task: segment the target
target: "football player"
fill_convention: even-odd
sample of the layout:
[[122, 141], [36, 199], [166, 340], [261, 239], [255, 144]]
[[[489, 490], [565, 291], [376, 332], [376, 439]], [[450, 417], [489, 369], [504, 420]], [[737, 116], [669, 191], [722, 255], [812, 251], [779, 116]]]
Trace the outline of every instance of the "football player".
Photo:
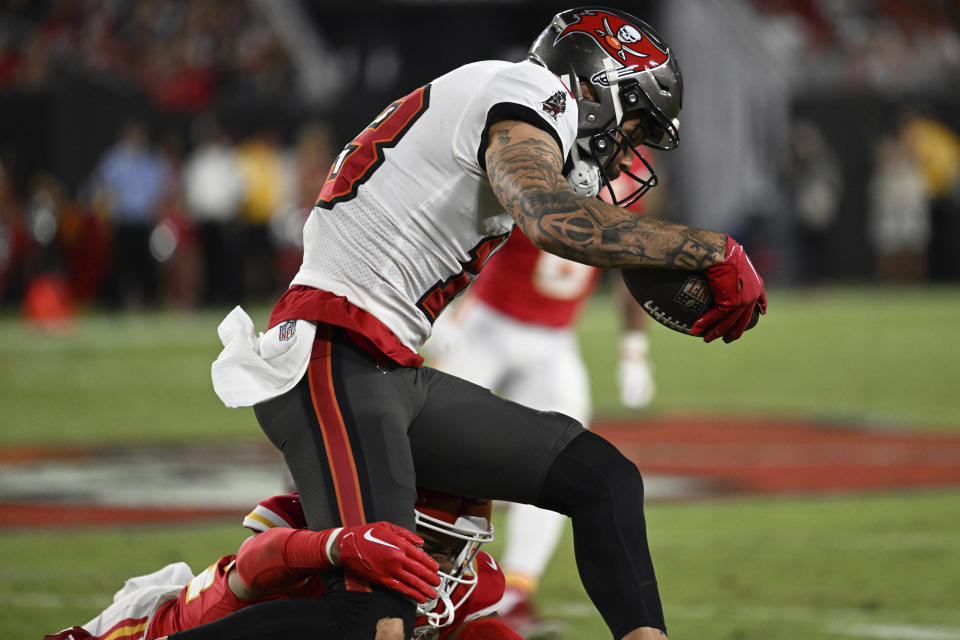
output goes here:
[[184, 563], [175, 563], [151, 574], [129, 580], [108, 609], [85, 625], [45, 636], [45, 640], [104, 640], [122, 637], [126, 640], [149, 640], [215, 620], [261, 601], [297, 598], [323, 598], [325, 589], [319, 573], [337, 566], [350, 567], [418, 601], [418, 615], [413, 640], [444, 640], [448, 637], [507, 640], [520, 640], [520, 636], [494, 618], [504, 591], [504, 577], [493, 558], [479, 548], [493, 539], [490, 501], [469, 499], [423, 490], [418, 493], [416, 515], [418, 536], [387, 523], [351, 530], [315, 532], [305, 530], [306, 524], [297, 494], [274, 496], [260, 502], [244, 519], [243, 525], [257, 534], [246, 541], [236, 554], [224, 556], [195, 577]]
[[[418, 605], [416, 623], [412, 640], [445, 640], [451, 637], [481, 640], [520, 640], [520, 636], [498, 620], [497, 612], [502, 604], [505, 582], [503, 573], [494, 558], [480, 549], [481, 545], [493, 540], [492, 503], [488, 500], [464, 498], [421, 488], [418, 492], [415, 510], [416, 532], [424, 541], [423, 548], [438, 564], [441, 581], [435, 597]], [[244, 520], [244, 526], [256, 532], [266, 531], [276, 526], [300, 528], [306, 525], [297, 493], [263, 500]]]
[[[282, 453], [300, 494], [308, 526], [316, 530], [383, 520], [413, 530], [417, 483], [454, 494], [529, 503], [571, 516], [580, 578], [615, 639], [664, 638], [666, 627], [646, 535], [642, 480], [637, 468], [612, 445], [565, 415], [543, 412], [494, 396], [486, 389], [426, 366], [417, 352], [443, 308], [467, 287], [516, 224], [539, 249], [599, 267], [677, 268], [705, 272], [717, 304], [695, 323], [692, 332], [708, 341], [739, 339], [756, 308], [766, 309], [764, 285], [739, 244], [725, 234], [639, 216], [624, 208], [657, 183], [654, 171], [644, 159], [645, 172], [628, 168], [639, 144], [670, 150], [678, 145], [677, 123], [683, 92], [679, 65], [673, 52], [649, 25], [618, 9], [568, 9], [554, 17], [523, 62], [481, 61], [458, 68], [388, 105], [336, 158], [305, 226], [302, 268], [274, 307], [266, 332], [258, 336], [247, 313], [236, 307], [218, 328], [225, 347], [211, 369], [215, 390], [228, 407], [252, 406], [263, 431]], [[323, 601], [363, 621], [353, 626], [359, 639], [391, 626], [381, 637], [399, 638], [412, 631], [416, 607], [397, 593], [348, 575], [330, 582]], [[275, 637], [270, 620], [291, 632], [317, 633], [313, 599], [255, 604], [261, 632], [245, 628], [243, 638]], [[567, 177], [578, 183], [597, 182], [610, 193], [611, 204], [575, 192]], [[229, 638], [217, 622], [182, 633], [182, 639]], [[631, 189], [613, 190], [609, 182], [622, 173], [630, 177]]]

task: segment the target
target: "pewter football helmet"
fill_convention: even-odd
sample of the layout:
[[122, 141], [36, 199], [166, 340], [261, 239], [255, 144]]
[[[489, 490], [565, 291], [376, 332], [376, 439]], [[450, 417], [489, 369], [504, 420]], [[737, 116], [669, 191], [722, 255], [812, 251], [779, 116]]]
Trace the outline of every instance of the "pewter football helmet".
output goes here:
[[[614, 9], [586, 7], [564, 11], [556, 15], [534, 43], [528, 54], [529, 59], [547, 68], [561, 78], [575, 97], [579, 111], [577, 140], [571, 161], [581, 174], [585, 171], [583, 162], [595, 164], [603, 187], [609, 190], [612, 202], [620, 206], [630, 205], [657, 183], [657, 176], [649, 162], [637, 151], [636, 146], [643, 145], [664, 150], [674, 149], [679, 145], [678, 116], [682, 106], [683, 86], [679, 64], [668, 46], [650, 26], [627, 13]], [[624, 172], [637, 183], [635, 191], [618, 197], [609, 182], [619, 171], [613, 164], [619, 150], [632, 154], [643, 163], [649, 175], [642, 176], [631, 170]], [[624, 122], [638, 117], [640, 124], [629, 137], [620, 127]], [[584, 95], [580, 82], [588, 83], [596, 97], [595, 101]]]

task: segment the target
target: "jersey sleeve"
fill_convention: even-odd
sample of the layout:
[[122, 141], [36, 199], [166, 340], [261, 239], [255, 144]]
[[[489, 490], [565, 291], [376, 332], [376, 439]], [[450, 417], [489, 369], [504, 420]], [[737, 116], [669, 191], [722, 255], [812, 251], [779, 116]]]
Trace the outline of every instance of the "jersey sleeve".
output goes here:
[[227, 577], [235, 562], [235, 556], [229, 555], [221, 558], [198, 575], [182, 589], [176, 600], [164, 604], [157, 611], [150, 625], [150, 637], [158, 637], [194, 627], [216, 620], [248, 606], [251, 602], [238, 598], [228, 586]]
[[243, 526], [256, 533], [261, 533], [275, 527], [308, 528], [300, 501], [298, 493], [294, 492], [290, 494], [278, 495], [262, 500], [256, 506], [243, 520]]
[[[561, 79], [548, 70], [530, 61], [506, 65], [495, 73], [479, 88], [458, 128], [456, 144], [468, 147], [475, 155], [475, 161], [485, 173], [485, 153], [489, 141], [488, 134], [490, 126], [498, 121], [509, 120], [523, 121], [550, 134], [560, 147], [563, 159], [568, 156], [576, 137], [578, 114], [576, 101]], [[459, 148], [458, 155], [466, 156], [468, 148]]]

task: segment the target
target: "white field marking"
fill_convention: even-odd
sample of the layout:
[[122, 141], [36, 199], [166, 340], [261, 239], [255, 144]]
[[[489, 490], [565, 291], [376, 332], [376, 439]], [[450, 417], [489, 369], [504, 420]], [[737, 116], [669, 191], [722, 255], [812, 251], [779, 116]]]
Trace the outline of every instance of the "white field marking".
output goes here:
[[832, 626], [827, 630], [831, 633], [855, 637], [897, 640], [960, 640], [960, 628], [952, 627], [935, 627], [912, 625], [875, 624], [862, 624], [838, 625]]
[[[831, 633], [869, 638], [900, 640], [960, 640], [960, 627], [928, 626], [897, 624], [873, 624], [861, 623], [865, 616], [864, 611], [858, 608], [826, 608], [818, 606], [754, 606], [746, 607], [666, 603], [665, 612], [668, 619], [718, 619], [757, 622], [763, 621], [812, 622], [828, 619], [835, 621], [827, 630]], [[543, 607], [542, 612], [547, 617], [581, 618], [599, 615], [589, 601], [567, 601], [552, 603]], [[938, 609], [910, 610], [914, 613], [942, 617], [943, 611]], [[960, 617], [952, 615], [955, 620], [960, 624]]]
[[62, 594], [47, 592], [20, 592], [18, 593], [11, 593], [0, 596], [0, 606], [13, 608], [58, 609], [66, 607], [85, 608], [106, 608], [113, 600], [113, 594], [87, 594], [66, 596]]
[[544, 605], [541, 611], [544, 616], [551, 617], [584, 618], [589, 616], [599, 615], [596, 609], [588, 601], [582, 600], [575, 601], [555, 602]]
[[280, 459], [249, 460], [239, 463], [226, 459], [215, 461], [197, 456], [168, 456], [143, 450], [122, 452], [116, 456], [101, 456], [73, 461], [47, 460], [9, 466], [0, 473], [0, 496], [8, 500], [33, 500], [40, 496], [51, 497], [58, 501], [117, 507], [219, 507], [236, 508], [239, 513], [245, 513], [265, 495], [284, 492], [286, 486]]
[[[678, 604], [667, 603], [665, 612], [668, 618], [689, 619], [702, 619], [715, 618], [756, 621], [780, 620], [791, 621], [803, 621], [825, 616], [841, 619], [857, 617], [862, 617], [862, 610], [851, 608], [837, 608], [824, 610], [822, 607], [792, 606], [721, 607], [714, 605]], [[597, 615], [596, 609], [587, 601], [566, 601], [547, 604], [541, 609], [544, 615], [556, 617], [585, 617]]]
[[725, 606], [694, 604], [677, 604], [667, 603], [665, 612], [669, 618], [690, 619], [704, 619], [711, 618], [746, 621], [793, 621], [800, 622], [820, 619], [827, 617], [837, 620], [854, 619], [863, 619], [863, 610], [855, 608], [827, 608], [816, 606], [794, 605], [762, 606]]
[[831, 545], [836, 547], [877, 550], [918, 550], [941, 549], [952, 549], [960, 546], [960, 540], [955, 533], [936, 533], [916, 531], [912, 532], [900, 532], [869, 534], [864, 534], [855, 541], [838, 541]]

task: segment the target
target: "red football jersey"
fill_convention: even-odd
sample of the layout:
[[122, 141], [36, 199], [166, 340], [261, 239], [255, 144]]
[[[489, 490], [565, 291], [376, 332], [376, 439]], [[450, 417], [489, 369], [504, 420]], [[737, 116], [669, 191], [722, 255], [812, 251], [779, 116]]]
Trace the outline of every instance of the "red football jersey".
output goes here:
[[[505, 592], [505, 579], [501, 569], [493, 558], [484, 551], [480, 551], [474, 559], [473, 569], [479, 579], [473, 587], [461, 584], [452, 592], [451, 601], [455, 604], [466, 598], [464, 602], [456, 608], [453, 623], [438, 630], [428, 626], [425, 616], [417, 616], [413, 640], [445, 640], [465, 622], [494, 614]], [[432, 633], [439, 630], [437, 636]], [[437, 607], [443, 607], [442, 603]]]
[[486, 304], [500, 312], [523, 322], [558, 328], [572, 326], [586, 300], [595, 288], [601, 272], [598, 268], [567, 260], [539, 249], [525, 236], [519, 228], [515, 228], [506, 243], [489, 261], [472, 286], [471, 292]]
[[[165, 600], [193, 574], [185, 564], [177, 563], [140, 579], [144, 584], [135, 586], [114, 612], [110, 608], [95, 620], [101, 624], [94, 633], [106, 633], [98, 637], [82, 627], [73, 627], [52, 635], [45, 636], [45, 640], [97, 640], [101, 638], [115, 640], [150, 640], [217, 620], [254, 603], [280, 599], [321, 597], [326, 593], [323, 581], [318, 578], [303, 580], [293, 579], [288, 588], [283, 584], [277, 584], [284, 592], [251, 601], [238, 598], [229, 587], [227, 578], [236, 561], [236, 554], [222, 557], [184, 585], [175, 599]], [[473, 571], [479, 577], [474, 587], [459, 585], [452, 595], [452, 603], [464, 601], [456, 610], [453, 623], [439, 630], [426, 626], [426, 617], [417, 617], [418, 640], [445, 640], [462, 624], [494, 613], [504, 594], [505, 580], [502, 571], [492, 557], [480, 550], [473, 562]], [[275, 527], [299, 528], [305, 523], [298, 497], [296, 493], [262, 500], [244, 520], [244, 525], [258, 534]], [[162, 601], [159, 607], [154, 603]]]
[[145, 639], [157, 638], [217, 620], [256, 602], [295, 597], [299, 598], [320, 597], [325, 593], [324, 585], [320, 579], [311, 579], [293, 584], [287, 593], [277, 594], [252, 601], [242, 599], [233, 594], [227, 583], [227, 576], [236, 559], [236, 555], [229, 555], [221, 558], [196, 577], [182, 589], [177, 599], [165, 603], [159, 607], [151, 622]]
[[[309, 580], [291, 587], [287, 593], [274, 595], [254, 601], [243, 600], [232, 593], [227, 583], [227, 576], [235, 561], [234, 554], [221, 558], [184, 587], [176, 600], [168, 601], [159, 607], [144, 638], [148, 640], [217, 620], [254, 603], [278, 599], [320, 597], [324, 594], [324, 586], [321, 580]], [[465, 622], [492, 614], [503, 597], [505, 586], [504, 575], [494, 559], [481, 550], [472, 563], [478, 579], [471, 592], [469, 586], [459, 585], [454, 591], [451, 598], [454, 603], [466, 599], [456, 610], [454, 620], [450, 625], [439, 630], [436, 640], [444, 640]], [[436, 629], [426, 626], [426, 618], [421, 616], [416, 619], [417, 630], [413, 638], [424, 640], [433, 637], [431, 631]]]

